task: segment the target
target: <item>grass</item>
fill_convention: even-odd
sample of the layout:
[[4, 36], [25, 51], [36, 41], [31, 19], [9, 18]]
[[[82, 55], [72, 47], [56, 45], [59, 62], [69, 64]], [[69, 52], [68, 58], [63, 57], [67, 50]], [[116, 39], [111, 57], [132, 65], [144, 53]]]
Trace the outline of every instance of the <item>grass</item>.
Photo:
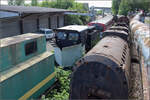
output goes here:
[[67, 70], [63, 70], [63, 68], [61, 67], [57, 67], [56, 70], [56, 78], [58, 79], [58, 83], [56, 87], [49, 92], [48, 95], [43, 95], [41, 98], [41, 100], [68, 100], [69, 98], [69, 94], [70, 88], [69, 84], [70, 86], [70, 77], [69, 77], [72, 71], [70, 70], [65, 71]]

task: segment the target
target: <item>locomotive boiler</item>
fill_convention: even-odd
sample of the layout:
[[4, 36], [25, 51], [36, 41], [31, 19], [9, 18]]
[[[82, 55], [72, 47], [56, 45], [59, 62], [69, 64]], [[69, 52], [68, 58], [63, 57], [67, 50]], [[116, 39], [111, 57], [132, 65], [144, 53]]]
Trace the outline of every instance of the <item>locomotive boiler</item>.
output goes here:
[[91, 50], [91, 51], [87, 53], [87, 55], [80, 60], [77, 64], [77, 69], [74, 71], [71, 82], [70, 99], [127, 99], [128, 97], [129, 80], [130, 64], [130, 53], [128, 45], [128, 43], [119, 37], [115, 36], [108, 36], [104, 38]]

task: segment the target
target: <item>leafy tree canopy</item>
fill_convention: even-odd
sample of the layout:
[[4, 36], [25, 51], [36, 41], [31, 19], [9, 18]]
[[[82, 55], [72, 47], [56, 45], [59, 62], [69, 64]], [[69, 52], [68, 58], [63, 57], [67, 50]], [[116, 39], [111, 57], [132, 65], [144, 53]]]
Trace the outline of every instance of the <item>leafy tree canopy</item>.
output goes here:
[[21, 5], [24, 5], [24, 0], [8, 0], [8, 5], [19, 5], [17, 6]]
[[38, 1], [36, 0], [32, 0], [31, 3], [32, 6], [38, 6]]
[[120, 3], [121, 0], [113, 0], [112, 3], [112, 13], [115, 15], [119, 14], [118, 13], [118, 11]]
[[119, 14], [122, 15], [127, 15], [129, 10], [130, 10], [129, 2], [126, 0], [122, 0], [119, 6]]
[[150, 8], [150, 0], [113, 0], [112, 3], [112, 11], [114, 15], [120, 14], [127, 15], [128, 11], [135, 11], [140, 9], [146, 11], [148, 11]]
[[[77, 11], [75, 12], [86, 13], [88, 9], [88, 8], [83, 5], [83, 4], [75, 2], [75, 0], [58, 0], [54, 1], [50, 1], [52, 2], [46, 1], [44, 1], [38, 5], [42, 7], [43, 7], [58, 8], [72, 10]], [[89, 22], [89, 17], [87, 16], [71, 15], [66, 15], [65, 18], [65, 25], [77, 24], [81, 25], [79, 24], [87, 24], [88, 20]]]
[[18, 5], [24, 5], [24, 0], [15, 0], [15, 5], [16, 5], [20, 6]]

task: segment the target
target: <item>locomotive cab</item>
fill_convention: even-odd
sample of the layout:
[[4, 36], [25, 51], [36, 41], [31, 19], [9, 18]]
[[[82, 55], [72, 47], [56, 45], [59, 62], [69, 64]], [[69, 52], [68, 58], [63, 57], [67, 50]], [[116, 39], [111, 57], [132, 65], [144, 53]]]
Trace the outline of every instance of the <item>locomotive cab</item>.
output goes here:
[[56, 45], [58, 46], [54, 47], [55, 57], [57, 64], [59, 64], [59, 65], [64, 67], [71, 66], [80, 58], [82, 57], [85, 52], [85, 48], [87, 37], [87, 33], [88, 35], [89, 28], [88, 26], [78, 25], [68, 25], [70, 26], [65, 26], [54, 30], [56, 34], [56, 38], [55, 36], [56, 41]]
[[56, 33], [56, 43], [59, 48], [68, 47], [69, 46], [76, 45], [81, 43], [81, 37], [79, 36], [81, 36], [79, 32], [72, 30], [74, 31], [69, 30], [71, 31], [63, 30], [57, 30]]

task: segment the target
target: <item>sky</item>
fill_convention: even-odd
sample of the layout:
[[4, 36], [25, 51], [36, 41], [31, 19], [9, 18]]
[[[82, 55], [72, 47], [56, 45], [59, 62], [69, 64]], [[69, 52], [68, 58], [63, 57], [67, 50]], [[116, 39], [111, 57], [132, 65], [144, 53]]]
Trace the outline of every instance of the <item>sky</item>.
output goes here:
[[[92, 6], [99, 7], [111, 7], [112, 3], [112, 1], [110, 0], [76, 0], [77, 2], [84, 3], [88, 3], [90, 8]], [[0, 0], [0, 4], [7, 5], [7, 0]], [[31, 0], [25, 0], [26, 3], [30, 3]], [[43, 0], [38, 0], [41, 1]]]
[[88, 3], [90, 8], [92, 6], [99, 7], [111, 7], [112, 5], [112, 1], [108, 0], [76, 0], [77, 2], [84, 3]]

